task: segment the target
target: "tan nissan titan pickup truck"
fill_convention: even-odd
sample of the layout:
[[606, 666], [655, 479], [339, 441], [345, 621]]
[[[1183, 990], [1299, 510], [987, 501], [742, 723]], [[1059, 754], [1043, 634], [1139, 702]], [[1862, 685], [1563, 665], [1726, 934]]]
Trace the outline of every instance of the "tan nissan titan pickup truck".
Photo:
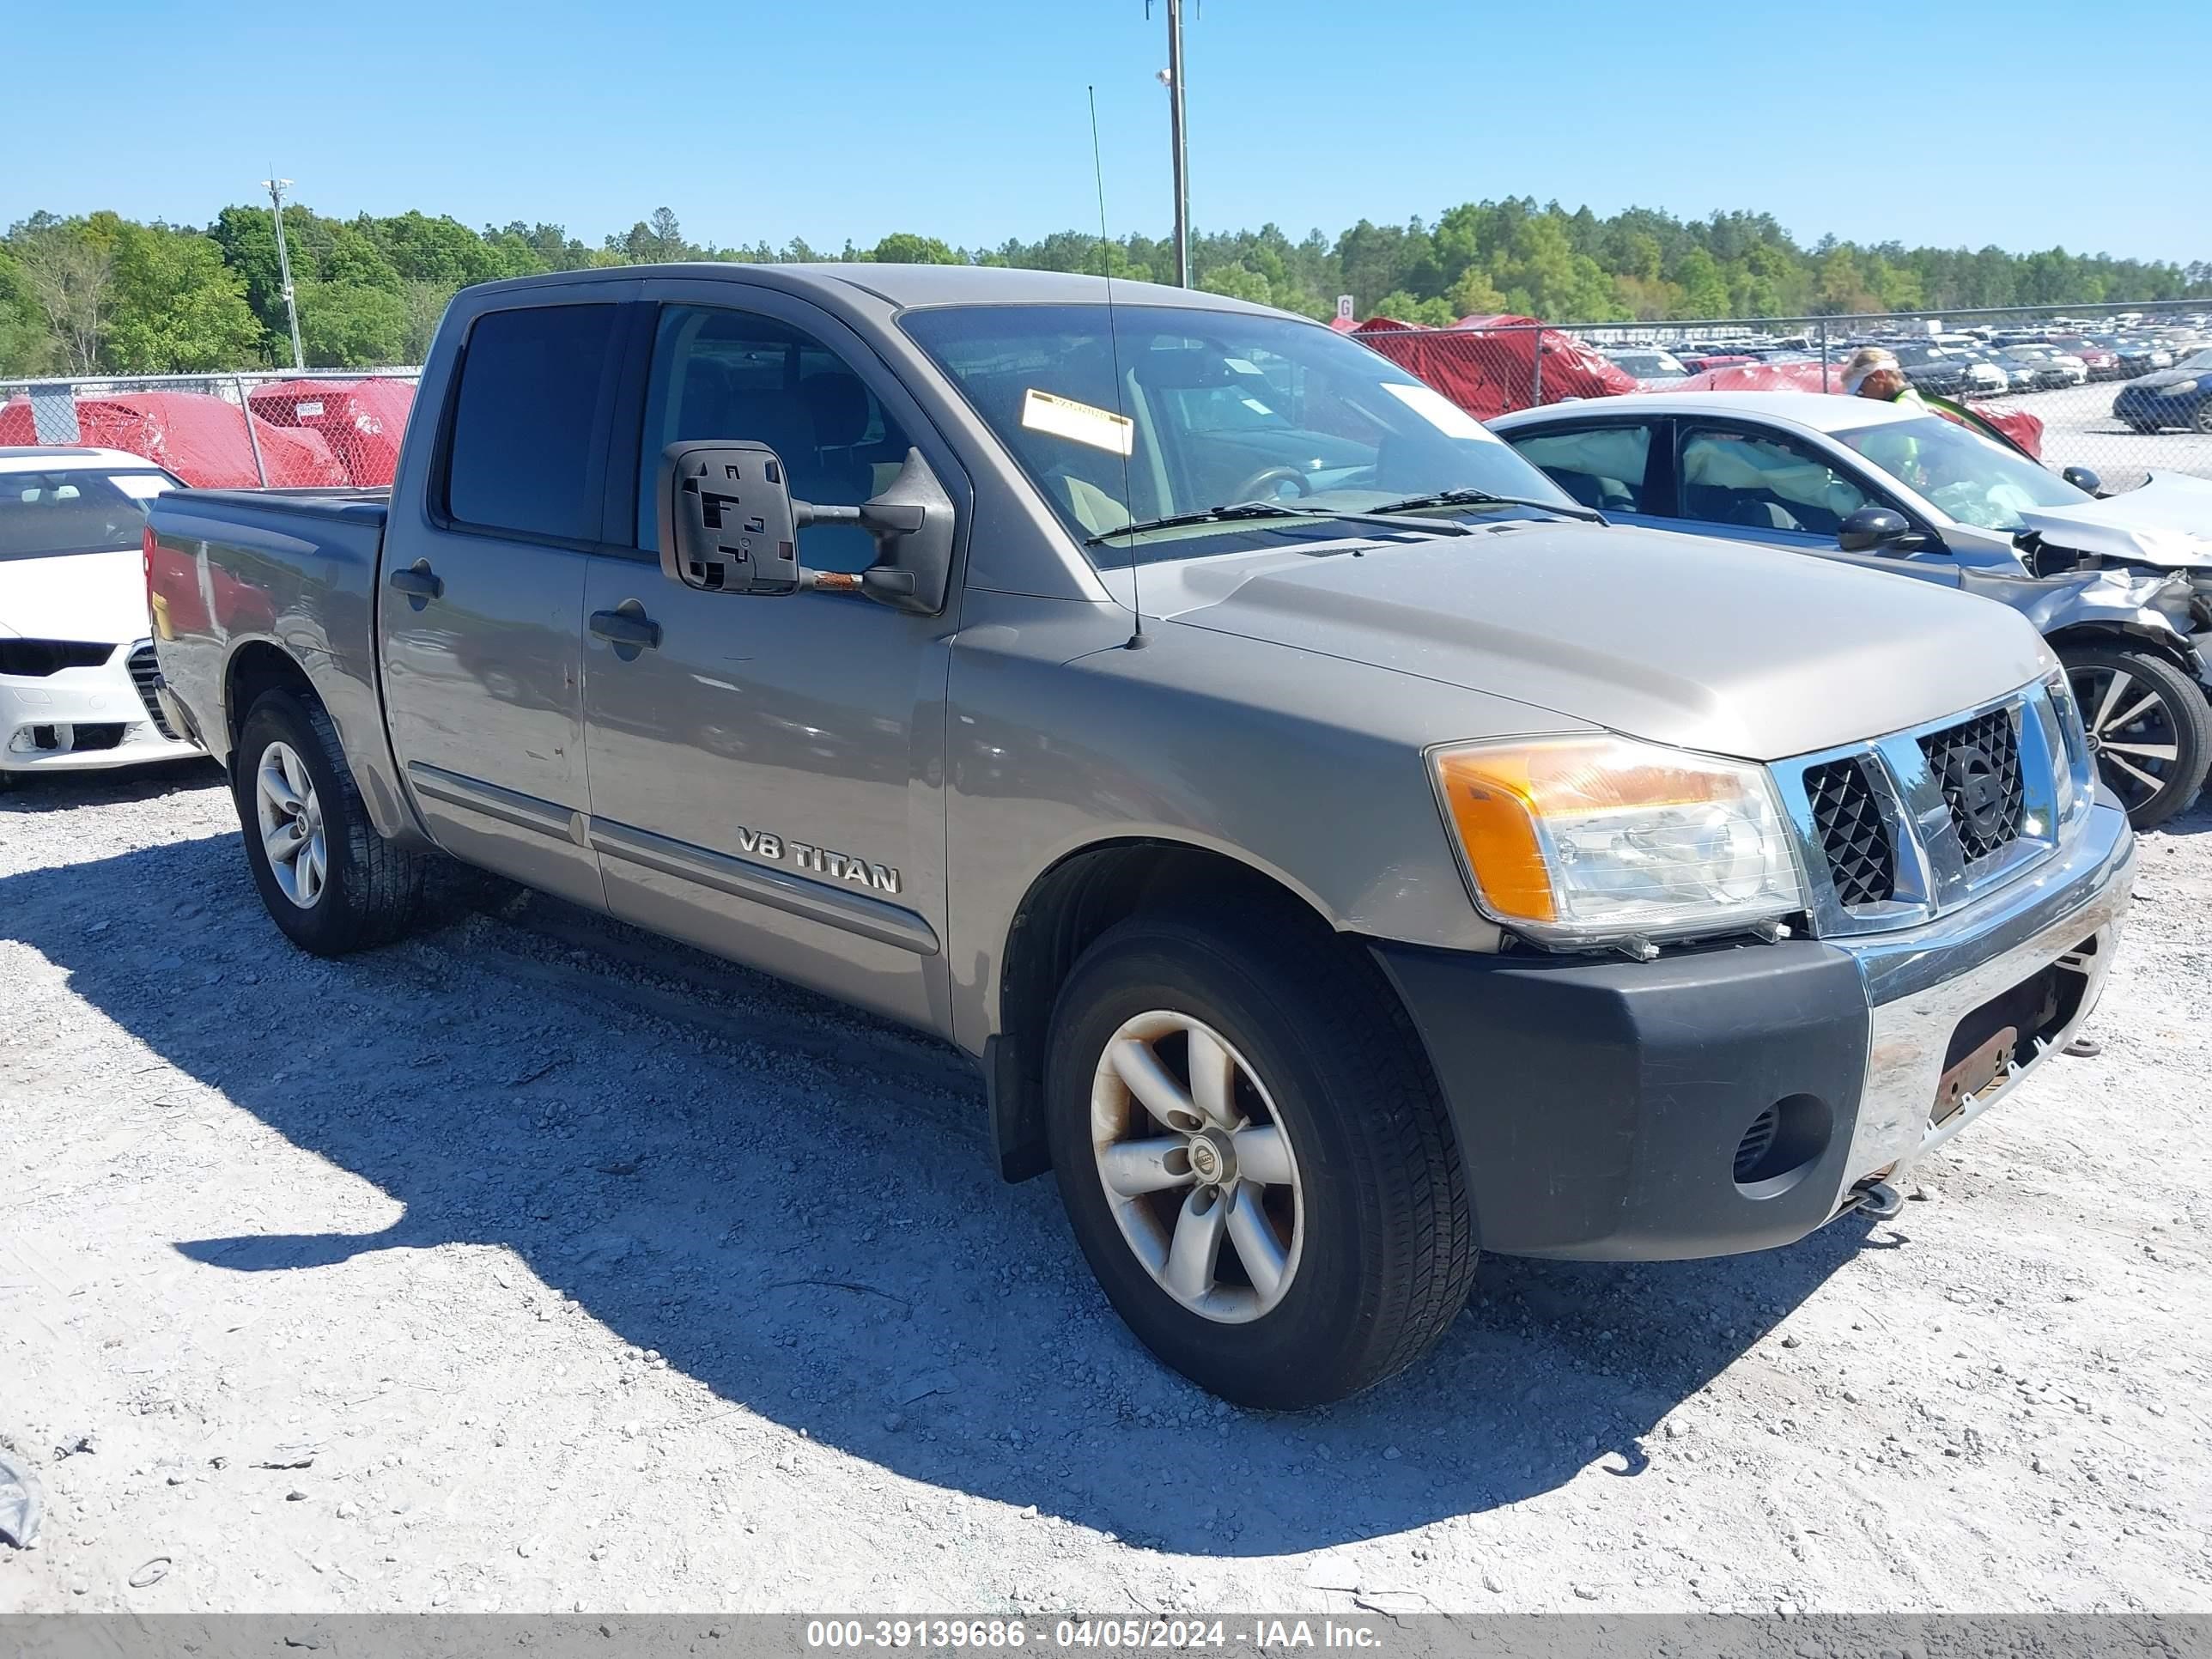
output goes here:
[[229, 768], [253, 878], [281, 930], [325, 955], [391, 940], [410, 925], [426, 860], [447, 854], [934, 1033], [975, 1058], [1007, 1177], [1054, 1171], [1075, 1232], [1111, 1303], [1164, 1360], [1234, 1401], [1291, 1407], [1343, 1397], [1413, 1361], [1461, 1310], [1480, 1250], [1625, 1261], [1759, 1250], [1897, 1201], [1891, 1181], [2045, 1066], [2088, 1016], [2112, 958], [2135, 854], [2124, 814], [2100, 791], [2064, 674], [2028, 622], [1985, 600], [1843, 565], [1604, 522], [1434, 392], [1325, 326], [1209, 295], [1064, 275], [957, 267], [714, 265], [569, 272], [463, 291], [439, 330], [389, 497], [176, 491], [152, 503], [147, 552], [165, 712]]

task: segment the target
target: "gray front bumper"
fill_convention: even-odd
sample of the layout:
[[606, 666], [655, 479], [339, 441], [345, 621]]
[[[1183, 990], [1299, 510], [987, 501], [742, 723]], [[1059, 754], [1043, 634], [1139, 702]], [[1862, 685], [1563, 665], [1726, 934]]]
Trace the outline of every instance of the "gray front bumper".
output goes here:
[[[2136, 848], [2124, 812], [2100, 797], [2071, 840], [2041, 866], [1966, 908], [1909, 932], [1835, 941], [1856, 961], [1871, 1010], [1866, 1083], [1837, 1201], [1840, 1206], [1854, 1185], [1873, 1176], [1899, 1173], [1986, 1111], [2063, 1048], [2093, 1010], [2111, 964], [2136, 869]], [[2054, 964], [2085, 979], [2075, 1012], [2034, 1060], [1971, 1097], [1939, 1127], [1929, 1121], [1953, 1035], [1965, 1016]]]

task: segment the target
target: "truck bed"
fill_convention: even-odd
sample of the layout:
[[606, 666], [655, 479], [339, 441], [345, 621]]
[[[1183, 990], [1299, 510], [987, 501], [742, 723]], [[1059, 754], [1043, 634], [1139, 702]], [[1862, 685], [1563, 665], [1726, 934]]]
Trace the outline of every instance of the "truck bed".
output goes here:
[[265, 641], [290, 659], [313, 665], [360, 689], [359, 708], [343, 695], [326, 694], [334, 717], [367, 731], [372, 725], [375, 585], [389, 501], [388, 491], [332, 489], [291, 491], [186, 489], [170, 492], [152, 502], [148, 517], [156, 544], [149, 551], [149, 584], [163, 678], [193, 715], [201, 739], [218, 760], [226, 757], [235, 717], [227, 679], [253, 641]]

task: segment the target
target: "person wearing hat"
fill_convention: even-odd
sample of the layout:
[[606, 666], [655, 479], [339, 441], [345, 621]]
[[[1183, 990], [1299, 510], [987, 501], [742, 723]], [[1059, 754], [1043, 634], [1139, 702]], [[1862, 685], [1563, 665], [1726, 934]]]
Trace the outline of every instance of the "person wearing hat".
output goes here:
[[1883, 402], [1920, 404], [1923, 401], [1906, 377], [1895, 354], [1885, 348], [1871, 346], [1859, 349], [1844, 364], [1841, 380], [1845, 394], [1869, 398]]
[[[1858, 349], [1843, 366], [1842, 386], [1845, 394], [1917, 408], [1926, 406], [1918, 391], [1909, 382], [1895, 354], [1883, 347], [1871, 346]], [[1869, 458], [1917, 488], [1923, 482], [1917, 441], [1907, 432], [1883, 432], [1870, 434], [1866, 451]]]

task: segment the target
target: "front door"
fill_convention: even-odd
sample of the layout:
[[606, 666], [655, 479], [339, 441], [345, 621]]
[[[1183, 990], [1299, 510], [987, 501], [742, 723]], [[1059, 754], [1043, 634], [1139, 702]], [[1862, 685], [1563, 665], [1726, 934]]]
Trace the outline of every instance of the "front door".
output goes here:
[[[942, 745], [951, 617], [910, 617], [859, 598], [818, 592], [762, 599], [693, 591], [664, 577], [658, 562], [657, 461], [666, 445], [683, 439], [765, 441], [782, 459], [796, 498], [855, 506], [890, 480], [911, 441], [936, 447], [901, 389], [830, 319], [765, 290], [748, 310], [728, 307], [729, 285], [664, 283], [644, 392], [634, 556], [592, 558], [585, 579], [584, 684], [592, 842], [611, 910], [630, 921], [927, 1028], [944, 1029]], [[808, 568], [854, 571], [873, 562], [874, 544], [852, 526], [802, 531], [798, 553]], [[949, 456], [930, 459], [950, 485]]]
[[1865, 507], [1899, 509], [1896, 502], [1875, 495], [1860, 477], [1792, 434], [1736, 422], [1683, 422], [1680, 425], [1674, 495], [1681, 522], [1668, 526], [1722, 538], [1758, 543], [1951, 586], [1958, 585], [1957, 566], [1938, 547], [1906, 553], [1887, 551], [1844, 552], [1838, 541], [1844, 520]]
[[376, 608], [390, 735], [410, 788], [434, 838], [453, 855], [584, 903], [604, 903], [597, 864], [582, 829], [586, 810], [580, 640], [586, 547], [603, 538], [605, 428], [603, 390], [611, 376], [622, 312], [615, 303], [568, 303], [489, 311], [471, 326], [458, 371], [442, 477], [429, 483], [430, 502], [394, 503]]

